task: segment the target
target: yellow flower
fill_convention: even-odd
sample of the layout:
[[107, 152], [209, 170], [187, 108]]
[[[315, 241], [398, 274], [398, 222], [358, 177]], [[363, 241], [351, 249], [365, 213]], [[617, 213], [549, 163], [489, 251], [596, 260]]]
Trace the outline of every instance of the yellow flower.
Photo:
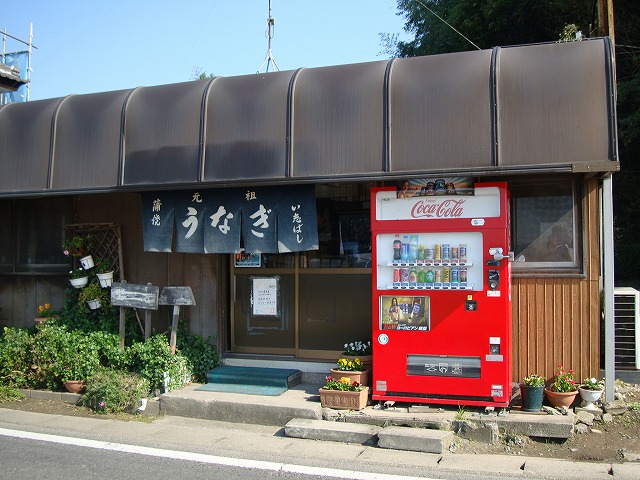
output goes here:
[[38, 308], [39, 313], [42, 313], [44, 310], [44, 308], [41, 304]]

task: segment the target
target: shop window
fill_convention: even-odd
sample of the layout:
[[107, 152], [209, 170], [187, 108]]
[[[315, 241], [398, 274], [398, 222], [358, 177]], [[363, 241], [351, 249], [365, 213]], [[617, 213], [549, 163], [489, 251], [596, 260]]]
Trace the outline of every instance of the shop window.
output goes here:
[[515, 254], [515, 260], [513, 264], [514, 274], [527, 271], [573, 273], [579, 273], [581, 269], [581, 240], [579, 220], [579, 198], [575, 181], [569, 176], [562, 177], [530, 178], [524, 180], [512, 181], [508, 183], [511, 196], [512, 222], [512, 248]]
[[371, 244], [370, 215], [368, 198], [364, 201], [344, 201], [340, 199], [318, 198], [317, 203], [318, 233], [319, 247], [318, 251], [308, 251], [302, 265], [311, 268], [371, 268]]
[[0, 203], [0, 219], [7, 228], [3, 228], [0, 234], [0, 271], [4, 273], [66, 273], [70, 265], [69, 258], [62, 253], [62, 246], [64, 242], [64, 225], [71, 222], [72, 206], [71, 201], [67, 198], [51, 198], [47, 199], [4, 201]]

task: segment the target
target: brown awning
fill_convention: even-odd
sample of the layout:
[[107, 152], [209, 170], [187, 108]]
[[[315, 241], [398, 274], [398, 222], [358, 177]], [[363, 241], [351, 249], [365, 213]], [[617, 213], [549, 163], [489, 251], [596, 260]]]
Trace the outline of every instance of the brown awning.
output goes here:
[[617, 171], [614, 80], [609, 39], [496, 48], [488, 50], [223, 78], [6, 105], [0, 108], [0, 196], [7, 196], [188, 187], [311, 182], [334, 180], [385, 179], [439, 174], [479, 176], [512, 173], [561, 171], [604, 173]]

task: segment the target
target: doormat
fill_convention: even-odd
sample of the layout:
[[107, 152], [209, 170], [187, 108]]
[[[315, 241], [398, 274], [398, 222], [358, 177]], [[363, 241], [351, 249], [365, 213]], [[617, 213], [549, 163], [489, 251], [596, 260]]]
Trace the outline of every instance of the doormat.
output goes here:
[[301, 371], [294, 369], [287, 369], [222, 365], [206, 373], [207, 383], [194, 390], [205, 391], [235, 393], [269, 396], [277, 396], [282, 394], [290, 387], [300, 382], [301, 376]]

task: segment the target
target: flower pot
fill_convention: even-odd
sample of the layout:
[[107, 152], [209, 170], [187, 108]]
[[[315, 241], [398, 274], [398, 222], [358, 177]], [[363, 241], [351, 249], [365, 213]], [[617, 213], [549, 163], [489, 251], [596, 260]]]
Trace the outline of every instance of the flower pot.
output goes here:
[[91, 255], [87, 255], [79, 259], [81, 266], [86, 270], [87, 270], [94, 267], [94, 261]]
[[545, 388], [544, 391], [547, 398], [550, 404], [554, 407], [564, 407], [569, 408], [573, 403], [575, 399], [578, 394], [578, 390], [571, 392], [556, 392]]
[[598, 401], [605, 390], [590, 390], [579, 386], [579, 392], [581, 397], [583, 401], [582, 402], [581, 407], [588, 409], [595, 409], [594, 402]]
[[532, 386], [524, 385], [520, 384], [520, 390], [522, 402], [522, 411], [531, 412], [539, 412], [542, 407], [544, 386]]
[[88, 281], [88, 277], [84, 276], [86, 277], [77, 278], [73, 278], [69, 279], [70, 282], [73, 287], [79, 289], [87, 285]]
[[363, 364], [366, 369], [371, 369], [372, 365], [372, 355], [353, 356], [344, 354], [341, 354], [340, 358], [343, 358], [349, 361], [353, 361], [357, 357]]
[[80, 393], [84, 390], [85, 386], [85, 381], [83, 380], [70, 380], [64, 382], [64, 385], [68, 392], [73, 393]]
[[104, 288], [111, 287], [114, 274], [113, 270], [112, 272], [98, 273], [96, 275], [102, 288]]
[[322, 388], [319, 389], [321, 404], [321, 406], [335, 409], [352, 410], [361, 410], [366, 407], [368, 399], [369, 388], [364, 386], [364, 389], [360, 391], [351, 391], [329, 390]]
[[52, 317], [35, 317], [35, 324], [38, 325], [39, 325], [50, 319]]
[[353, 382], [357, 382], [361, 385], [368, 385], [368, 376], [369, 370], [359, 371], [344, 371], [335, 369], [331, 369], [331, 377], [335, 380], [339, 380], [344, 377], [349, 378], [353, 384]]
[[89, 309], [94, 310], [99, 308], [100, 306], [100, 301], [96, 299], [92, 300], [90, 300], [86, 302], [89, 308]]

